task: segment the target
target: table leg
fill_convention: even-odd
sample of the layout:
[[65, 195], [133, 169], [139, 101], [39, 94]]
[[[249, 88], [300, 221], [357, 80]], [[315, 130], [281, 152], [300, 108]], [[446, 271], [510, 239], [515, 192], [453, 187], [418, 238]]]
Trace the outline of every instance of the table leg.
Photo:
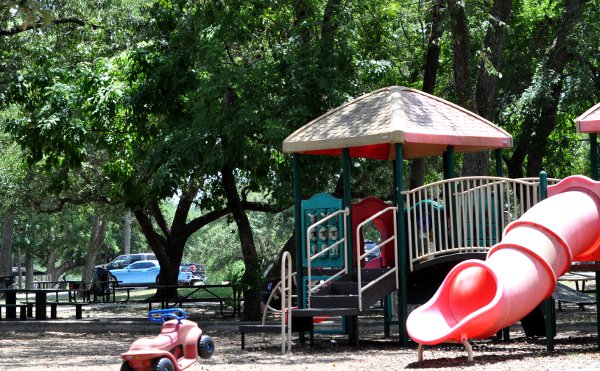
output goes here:
[[[16, 303], [16, 297], [17, 297], [16, 293], [12, 292], [7, 292], [5, 295], [6, 304], [15, 305]], [[16, 319], [16, 307], [14, 306], [8, 306], [10, 307], [6, 307], [6, 318], [9, 319]]]
[[36, 310], [35, 319], [38, 320], [43, 320], [47, 319], [47, 313], [46, 309], [47, 299], [46, 293], [36, 293], [35, 296], [35, 304]]

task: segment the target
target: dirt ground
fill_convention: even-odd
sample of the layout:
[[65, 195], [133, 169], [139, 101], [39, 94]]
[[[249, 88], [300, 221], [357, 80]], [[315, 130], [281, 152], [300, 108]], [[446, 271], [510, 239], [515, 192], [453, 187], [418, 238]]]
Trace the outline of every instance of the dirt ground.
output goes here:
[[[564, 312], [557, 312], [558, 331], [554, 353], [546, 352], [545, 338], [527, 339], [517, 326], [511, 329], [511, 340], [504, 342], [486, 340], [473, 342], [474, 362], [468, 362], [464, 349], [457, 345], [443, 345], [425, 348], [424, 363], [418, 364], [416, 344], [405, 348], [398, 345], [397, 328], [393, 328], [390, 338], [383, 337], [383, 326], [372, 317], [359, 325], [361, 330], [359, 348], [349, 347], [346, 335], [316, 334], [314, 347], [294, 343], [292, 353], [282, 354], [278, 335], [266, 334], [264, 343], [259, 334], [247, 334], [247, 350], [241, 351], [237, 319], [225, 318], [204, 308], [189, 308], [190, 317], [198, 323], [205, 333], [213, 337], [216, 349], [212, 359], [199, 361], [189, 370], [389, 370], [401, 368], [499, 370], [591, 370], [600, 368], [600, 354], [597, 335], [595, 306], [588, 306], [584, 312], [573, 306], [563, 306]], [[143, 324], [144, 308], [118, 307], [86, 310], [79, 327], [61, 326], [61, 321], [54, 321], [46, 331], [36, 331], [36, 321], [28, 321], [28, 330], [16, 329], [15, 322], [0, 321], [0, 370], [24, 369], [29, 370], [117, 370], [121, 367], [120, 353], [125, 352], [134, 340], [153, 332], [141, 325], [129, 327], [127, 331], [119, 331], [119, 322], [131, 319]], [[81, 330], [87, 322], [95, 331]]]

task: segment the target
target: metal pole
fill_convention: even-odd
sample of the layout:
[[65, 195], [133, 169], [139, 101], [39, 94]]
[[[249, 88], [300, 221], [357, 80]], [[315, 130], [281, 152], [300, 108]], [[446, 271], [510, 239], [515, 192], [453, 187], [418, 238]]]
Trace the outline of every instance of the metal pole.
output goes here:
[[296, 257], [297, 291], [297, 298], [298, 296], [297, 304], [299, 308], [304, 308], [304, 302], [302, 298], [304, 297], [303, 272], [302, 251], [301, 208], [301, 193], [300, 170], [300, 155], [294, 153], [293, 158], [293, 183], [294, 205], [294, 229], [295, 237]]
[[406, 328], [406, 321], [408, 313], [407, 302], [407, 258], [406, 235], [404, 217], [404, 199], [402, 194], [404, 182], [403, 156], [402, 151], [402, 144], [396, 142], [395, 147], [395, 197], [397, 201], [397, 229], [396, 233], [398, 238], [398, 251], [396, 255], [398, 261], [400, 286], [398, 294], [398, 311], [399, 333], [399, 340], [402, 346], [408, 346], [408, 336]]
[[501, 177], [503, 177], [503, 164], [502, 153], [502, 149], [498, 148], [500, 149], [495, 149], [495, 160], [496, 172], [496, 176]]
[[[294, 228], [296, 252], [296, 262], [297, 294], [297, 305], [300, 309], [304, 308], [304, 283], [302, 250], [301, 204], [300, 158], [300, 154], [293, 154], [293, 183], [294, 205]], [[305, 344], [305, 333], [301, 331], [298, 339], [300, 344]], [[292, 314], [288, 313], [291, 319]]]
[[[354, 228], [351, 217], [352, 216], [351, 207], [352, 209], [351, 193], [350, 174], [351, 162], [348, 148], [344, 148], [342, 157], [343, 165], [343, 207], [351, 211], [349, 213], [346, 217], [349, 231], [345, 237], [347, 240], [347, 262], [350, 272], [354, 271], [354, 252], [355, 248], [353, 239], [354, 233]], [[349, 337], [349, 341], [353, 346], [357, 346], [359, 338], [358, 325], [358, 316], [353, 315], [345, 317], [346, 324]]]
[[349, 149], [345, 148], [343, 151], [343, 194], [343, 208], [348, 208], [350, 212], [347, 217], [347, 225], [350, 226], [348, 235], [344, 237], [347, 239], [347, 247], [349, 250], [347, 255], [348, 257], [348, 267], [354, 267], [354, 258], [353, 254], [354, 250], [354, 243], [353, 239], [354, 235], [354, 226], [352, 225], [351, 212], [352, 203], [351, 198], [350, 172], [351, 164], [349, 153]]
[[593, 133], [589, 135], [590, 141], [590, 174], [592, 179], [597, 181], [599, 179], [598, 168], [598, 153], [597, 138], [597, 134]]
[[[546, 346], [548, 352], [554, 352], [554, 339], [555, 317], [555, 307], [554, 299], [550, 297], [550, 298], [544, 301], [545, 322], [546, 340]], [[546, 200], [547, 196], [547, 189], [548, 183], [547, 178], [547, 174], [545, 171], [541, 171], [539, 177], [540, 175], [540, 187], [539, 191], [540, 201]]]

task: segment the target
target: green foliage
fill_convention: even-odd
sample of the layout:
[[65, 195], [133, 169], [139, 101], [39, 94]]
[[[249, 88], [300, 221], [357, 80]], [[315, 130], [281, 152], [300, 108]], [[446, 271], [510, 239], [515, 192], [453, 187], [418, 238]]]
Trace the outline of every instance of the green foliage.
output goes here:
[[[187, 222], [226, 205], [220, 172], [225, 163], [234, 167], [239, 193], [285, 209], [292, 204], [290, 160], [281, 153], [281, 143], [287, 135], [324, 112], [366, 92], [392, 84], [420, 88], [430, 26], [430, 2], [399, 0], [345, 1], [324, 25], [326, 1], [171, 1], [111, 1], [53, 2], [60, 11], [47, 12], [34, 1], [2, 1], [2, 20], [7, 26], [40, 21], [47, 14], [81, 16], [86, 25], [56, 25], [0, 39], [3, 51], [0, 73], [0, 105], [2, 125], [12, 137], [1, 137], [3, 160], [0, 164], [0, 185], [6, 186], [0, 202], [4, 208], [19, 193], [39, 195], [43, 206], [54, 206], [51, 195], [126, 206], [143, 211], [158, 202], [170, 221], [174, 219], [174, 207], [182, 197], [193, 197], [198, 209], [186, 216]], [[515, 0], [504, 52], [504, 65], [497, 71], [491, 69], [483, 48], [492, 2], [472, 1], [465, 8], [470, 30], [471, 54], [465, 62], [474, 69], [482, 61], [499, 79], [496, 102], [496, 121], [517, 138], [532, 113], [539, 111], [550, 94], [549, 86], [560, 77], [551, 73], [542, 73], [543, 57], [555, 38], [564, 3], [547, 0]], [[599, 100], [598, 8], [593, 0], [573, 37], [577, 57], [567, 68], [555, 130], [550, 136], [544, 165], [553, 177], [585, 171], [586, 146], [574, 133], [573, 119]], [[186, 242], [186, 259], [207, 262], [210, 279], [227, 280], [240, 273], [232, 268], [243, 260], [235, 230], [223, 220], [203, 228]], [[289, 212], [274, 216], [250, 213], [261, 268], [266, 265], [292, 232]], [[391, 167], [379, 161], [353, 161], [353, 194], [391, 197]], [[307, 196], [320, 191], [336, 192], [341, 168], [339, 159], [313, 157], [302, 159], [303, 191]], [[455, 97], [452, 73], [452, 38], [448, 16], [444, 22], [436, 94], [451, 100]], [[429, 159], [428, 181], [440, 179], [440, 159]], [[37, 236], [43, 228], [22, 224], [23, 230]], [[22, 157], [32, 166], [27, 170], [19, 165]], [[52, 226], [60, 222], [47, 220], [38, 224]], [[67, 232], [50, 228], [57, 236]]]

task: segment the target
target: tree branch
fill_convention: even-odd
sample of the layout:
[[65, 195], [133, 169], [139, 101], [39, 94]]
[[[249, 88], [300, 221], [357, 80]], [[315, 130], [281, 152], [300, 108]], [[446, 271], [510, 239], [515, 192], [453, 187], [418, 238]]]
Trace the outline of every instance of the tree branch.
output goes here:
[[[34, 24], [25, 24], [21, 26], [15, 26], [8, 29], [0, 30], [0, 36], [12, 36], [24, 32], [36, 29], [42, 28], [47, 25], [43, 21], [39, 21]], [[50, 22], [54, 25], [67, 24], [75, 24], [83, 27], [84, 26], [89, 25], [93, 29], [100, 28], [99, 25], [92, 24], [88, 24], [88, 22], [82, 19], [72, 17], [70, 18], [65, 18], [55, 19]]]
[[165, 236], [168, 236], [170, 233], [170, 229], [166, 222], [163, 215], [157, 202], [155, 201], [153, 202], [152, 202], [150, 206], [150, 210], [159, 227]]

